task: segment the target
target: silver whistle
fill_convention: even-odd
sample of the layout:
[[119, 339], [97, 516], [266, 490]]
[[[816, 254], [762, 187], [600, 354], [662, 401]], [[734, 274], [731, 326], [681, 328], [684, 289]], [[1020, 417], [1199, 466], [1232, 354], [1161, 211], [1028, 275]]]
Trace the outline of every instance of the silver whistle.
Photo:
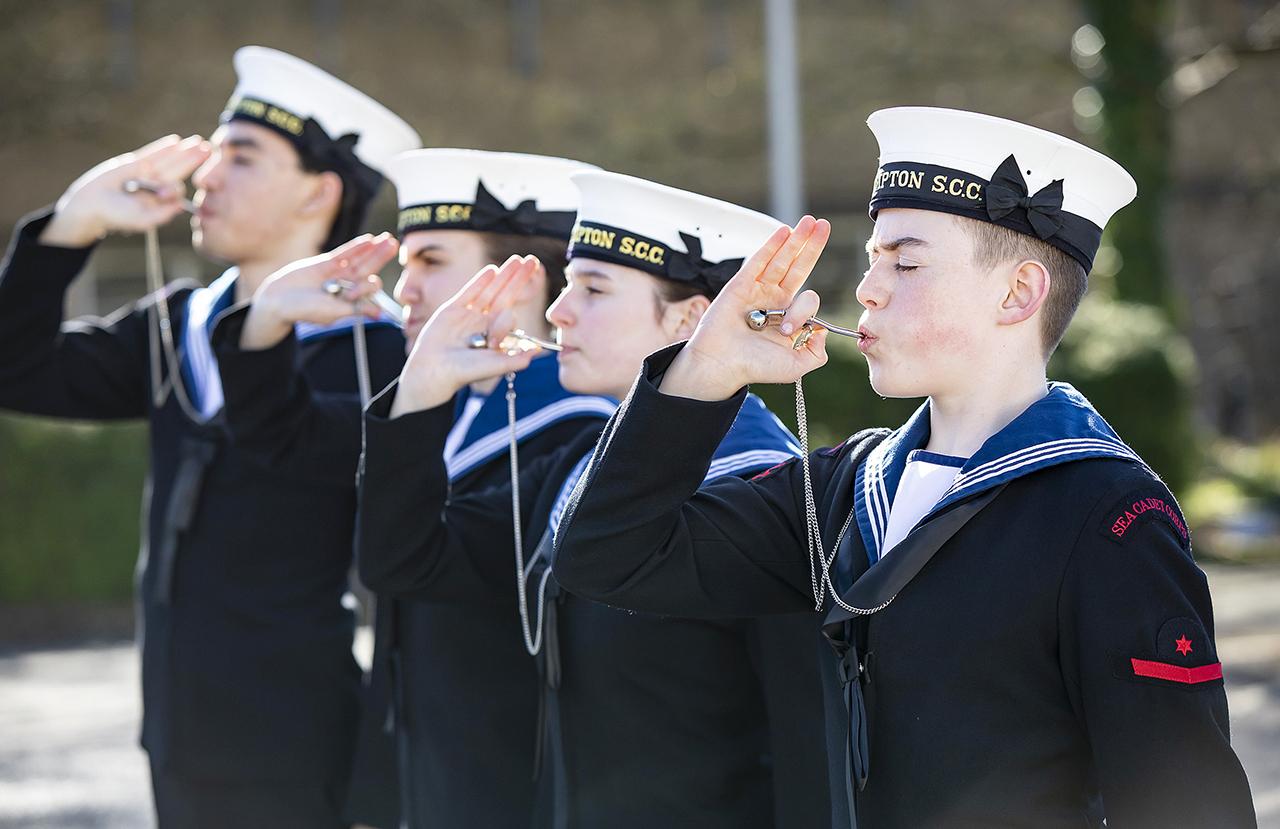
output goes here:
[[[137, 179], [129, 179], [124, 182], [122, 186], [123, 191], [130, 194], [135, 194], [141, 192], [148, 193], [154, 195], [158, 194], [159, 188], [154, 184]], [[191, 200], [184, 198], [179, 201], [182, 209], [186, 212], [194, 214], [197, 208]]]
[[[770, 325], [780, 324], [787, 311], [784, 310], [757, 310], [749, 311], [746, 317], [747, 324], [754, 330], [762, 330]], [[865, 335], [858, 331], [824, 321], [817, 317], [811, 317], [805, 322], [805, 326], [819, 327], [836, 334], [861, 340]]]
[[[516, 329], [503, 337], [498, 341], [496, 348], [513, 356], [518, 353], [540, 349], [559, 352], [563, 349], [559, 344], [531, 335], [520, 329]], [[491, 347], [488, 335], [482, 333], [472, 334], [468, 341], [468, 348], [482, 349]]]

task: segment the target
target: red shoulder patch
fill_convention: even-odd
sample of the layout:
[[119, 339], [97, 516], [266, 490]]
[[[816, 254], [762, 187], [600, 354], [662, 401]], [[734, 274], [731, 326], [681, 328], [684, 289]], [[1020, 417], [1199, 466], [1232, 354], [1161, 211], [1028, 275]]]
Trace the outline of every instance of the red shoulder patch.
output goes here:
[[1119, 543], [1135, 526], [1152, 519], [1159, 520], [1170, 526], [1174, 531], [1185, 548], [1190, 546], [1189, 530], [1175, 502], [1168, 495], [1160, 494], [1125, 499], [1108, 513], [1104, 525], [1104, 533]]

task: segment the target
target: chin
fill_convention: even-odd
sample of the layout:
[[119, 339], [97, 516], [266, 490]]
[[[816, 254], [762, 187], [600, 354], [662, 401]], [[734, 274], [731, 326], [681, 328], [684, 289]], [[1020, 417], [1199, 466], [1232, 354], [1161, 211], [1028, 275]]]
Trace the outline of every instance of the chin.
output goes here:
[[228, 250], [226, 245], [221, 243], [215, 234], [209, 233], [207, 229], [198, 227], [193, 229], [192, 236], [192, 244], [197, 253], [209, 259], [230, 262], [236, 261], [232, 252]]
[[588, 375], [581, 371], [566, 367], [563, 362], [559, 365], [559, 380], [562, 387], [575, 394], [611, 396], [615, 393], [606, 388], [599, 380]]
[[910, 383], [894, 379], [888, 372], [871, 368], [869, 374], [870, 385], [873, 391], [881, 397], [899, 399], [924, 397], [928, 396], [928, 392], [915, 387]]

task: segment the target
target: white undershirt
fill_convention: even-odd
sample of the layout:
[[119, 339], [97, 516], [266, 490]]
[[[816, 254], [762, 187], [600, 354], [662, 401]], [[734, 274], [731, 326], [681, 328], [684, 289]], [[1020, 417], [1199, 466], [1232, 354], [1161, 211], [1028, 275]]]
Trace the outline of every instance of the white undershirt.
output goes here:
[[449, 463], [457, 452], [471, 425], [485, 402], [487, 396], [473, 393], [466, 400], [463, 411], [455, 422], [446, 438], [443, 453], [443, 457], [446, 463]]
[[915, 450], [910, 453], [893, 501], [883, 543], [881, 547], [881, 558], [885, 555], [907, 536], [910, 532], [933, 507], [952, 484], [966, 459]]

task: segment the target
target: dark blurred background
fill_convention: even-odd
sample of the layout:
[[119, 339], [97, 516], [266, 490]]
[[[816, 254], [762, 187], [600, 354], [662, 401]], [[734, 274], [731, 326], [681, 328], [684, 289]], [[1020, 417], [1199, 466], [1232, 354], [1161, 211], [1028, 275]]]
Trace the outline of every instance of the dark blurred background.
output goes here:
[[[993, 0], [799, 0], [796, 7], [801, 188], [804, 208], [834, 220], [834, 242], [813, 280], [836, 318], [855, 319], [854, 286], [865, 264], [860, 250], [871, 227], [864, 211], [877, 153], [864, 119], [876, 107], [905, 104], [955, 106], [1014, 118], [1077, 138], [1118, 158], [1139, 180], [1139, 199], [1116, 218], [1092, 277], [1091, 292], [1052, 367], [1053, 375], [1076, 383], [1171, 484], [1189, 515], [1201, 555], [1247, 561], [1277, 556], [1280, 489], [1280, 327], [1271, 319], [1280, 306], [1280, 9], [1273, 0], [1040, 0], [1018, 4]], [[0, 171], [0, 230], [55, 198], [76, 175], [99, 161], [170, 132], [211, 132], [235, 81], [230, 56], [248, 42], [274, 46], [318, 63], [378, 98], [414, 124], [428, 144], [565, 155], [766, 210], [779, 202], [771, 190], [766, 86], [779, 67], [768, 60], [762, 3], [724, 0], [635, 0], [588, 4], [563, 0], [408, 0], [185, 3], [123, 0], [39, 3], [5, 0], [0, 38]], [[47, 628], [92, 606], [112, 608], [128, 602], [146, 450], [142, 426], [67, 425], [6, 416], [0, 419], [0, 599], [12, 618]], [[919, 401], [882, 401], [870, 391], [859, 354], [841, 342], [831, 365], [806, 381], [815, 436], [831, 442], [865, 425], [899, 422]], [[113, 238], [104, 243], [70, 297], [71, 313], [103, 313], [143, 293], [141, 239]], [[194, 257], [182, 221], [163, 234], [168, 276], [209, 278], [219, 267]], [[392, 227], [394, 198], [385, 192], [370, 225]], [[790, 387], [765, 390], [783, 416], [794, 410]]]

